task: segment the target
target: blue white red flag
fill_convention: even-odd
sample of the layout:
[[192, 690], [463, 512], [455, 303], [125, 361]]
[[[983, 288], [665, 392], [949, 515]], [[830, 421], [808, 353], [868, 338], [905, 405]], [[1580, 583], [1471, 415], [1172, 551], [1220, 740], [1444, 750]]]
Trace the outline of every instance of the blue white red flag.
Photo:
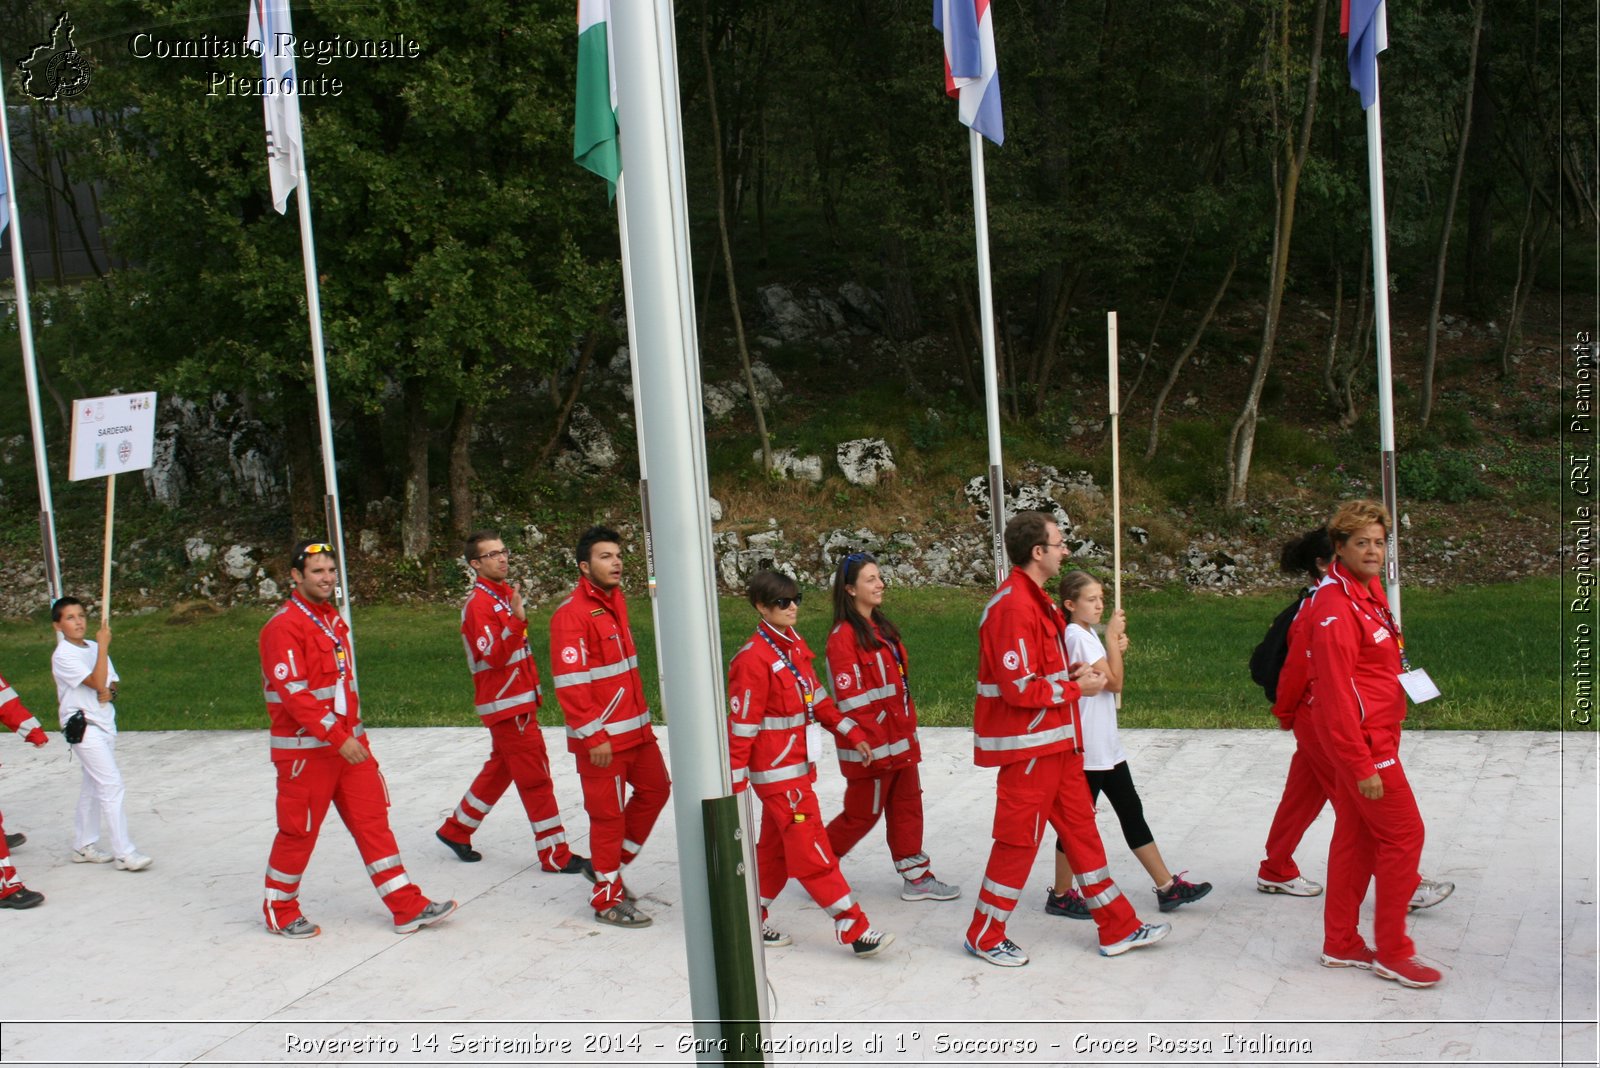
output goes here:
[[998, 146], [1004, 139], [1001, 99], [990, 0], [933, 0], [933, 25], [943, 34], [947, 96], [958, 98], [960, 120]]
[[1341, 19], [1341, 32], [1348, 36], [1348, 66], [1352, 88], [1359, 92], [1363, 109], [1370, 108], [1378, 96], [1377, 55], [1388, 47], [1386, 8], [1385, 0], [1342, 0]]

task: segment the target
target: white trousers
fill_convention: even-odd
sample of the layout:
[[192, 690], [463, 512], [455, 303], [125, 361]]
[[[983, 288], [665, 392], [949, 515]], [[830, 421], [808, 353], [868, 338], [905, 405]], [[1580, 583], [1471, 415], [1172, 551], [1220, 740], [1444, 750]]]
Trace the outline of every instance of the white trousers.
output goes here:
[[124, 783], [115, 760], [115, 735], [90, 723], [81, 742], [72, 748], [82, 768], [82, 783], [76, 811], [74, 849], [81, 849], [100, 840], [103, 819], [112, 854], [120, 859], [138, 852], [129, 835], [124, 808]]

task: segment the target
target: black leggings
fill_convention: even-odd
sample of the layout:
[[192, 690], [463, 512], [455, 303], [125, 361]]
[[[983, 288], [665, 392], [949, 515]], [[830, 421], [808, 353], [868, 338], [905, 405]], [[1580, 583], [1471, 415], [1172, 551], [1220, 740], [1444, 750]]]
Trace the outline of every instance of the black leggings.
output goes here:
[[[1106, 770], [1085, 770], [1084, 774], [1088, 784], [1092, 803], [1104, 792], [1119, 820], [1124, 837], [1131, 850], [1136, 850], [1152, 843], [1155, 839], [1144, 818], [1142, 803], [1136, 791], [1127, 762], [1123, 761]], [[1058, 836], [1056, 846], [1058, 852], [1066, 852]]]

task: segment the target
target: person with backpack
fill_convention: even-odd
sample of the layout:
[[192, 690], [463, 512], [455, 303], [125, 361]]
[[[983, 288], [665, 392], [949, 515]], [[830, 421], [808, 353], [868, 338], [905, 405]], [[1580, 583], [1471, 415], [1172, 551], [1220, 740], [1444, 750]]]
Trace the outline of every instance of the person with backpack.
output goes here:
[[[1305, 833], [1331, 797], [1330, 769], [1312, 731], [1309, 632], [1305, 610], [1335, 553], [1326, 525], [1306, 531], [1282, 546], [1280, 568], [1287, 574], [1305, 574], [1310, 581], [1293, 603], [1280, 612], [1249, 661], [1253, 679], [1263, 687], [1282, 729], [1294, 731], [1297, 745], [1266, 842], [1266, 854], [1257, 871], [1258, 892], [1311, 898], [1323, 894], [1323, 885], [1303, 876], [1293, 857]], [[1430, 908], [1451, 896], [1454, 882], [1433, 880], [1419, 873], [1419, 881], [1408, 906], [1408, 911]]]

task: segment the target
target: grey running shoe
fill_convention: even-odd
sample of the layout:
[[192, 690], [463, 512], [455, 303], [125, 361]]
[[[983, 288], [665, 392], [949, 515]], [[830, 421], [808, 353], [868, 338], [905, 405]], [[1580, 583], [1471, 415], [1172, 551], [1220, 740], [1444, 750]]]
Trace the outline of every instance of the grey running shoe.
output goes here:
[[306, 939], [314, 937], [320, 934], [320, 927], [312, 923], [302, 916], [295, 919], [292, 923], [280, 928], [268, 928], [270, 933], [283, 937], [293, 939]]
[[933, 874], [929, 873], [917, 880], [904, 880], [900, 897], [906, 901], [935, 900], [941, 901], [957, 899], [961, 892], [959, 887], [941, 882]]
[[1120, 955], [1134, 949], [1152, 945], [1166, 937], [1170, 933], [1171, 925], [1166, 923], [1147, 924], [1142, 925], [1132, 933], [1119, 941], [1108, 945], [1101, 945], [1099, 949], [1100, 955], [1109, 957]]
[[441, 921], [451, 915], [457, 909], [457, 901], [452, 900], [444, 902], [429, 902], [418, 915], [405, 922], [397, 922], [394, 926], [395, 932], [406, 934]]
[[602, 923], [625, 928], [642, 928], [652, 925], [653, 919], [639, 910], [628, 899], [617, 902], [604, 910], [596, 910], [595, 915], [597, 920]]
[[1408, 912], [1429, 908], [1442, 902], [1452, 894], [1455, 888], [1455, 883], [1447, 881], [1439, 881], [1423, 878], [1414, 892], [1408, 906]]
[[978, 949], [969, 941], [964, 941], [963, 948], [969, 953], [1000, 967], [1019, 967], [1027, 964], [1030, 960], [1020, 946], [1008, 939], [1004, 939], [989, 949]]

